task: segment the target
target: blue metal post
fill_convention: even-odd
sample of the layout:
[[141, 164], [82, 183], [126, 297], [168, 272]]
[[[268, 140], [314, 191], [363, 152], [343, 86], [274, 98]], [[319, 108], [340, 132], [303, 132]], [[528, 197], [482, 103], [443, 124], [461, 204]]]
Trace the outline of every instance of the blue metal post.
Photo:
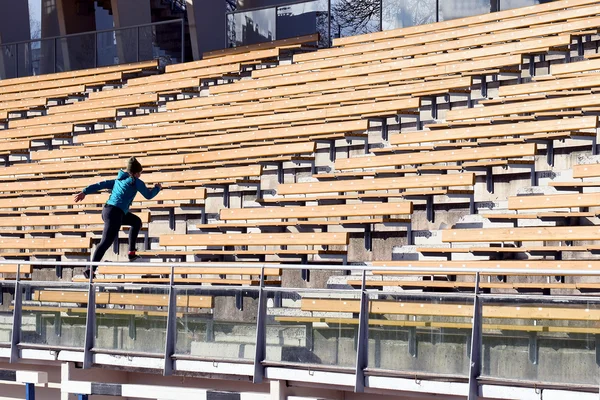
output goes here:
[[79, 394], [78, 396], [78, 400], [88, 400], [88, 395], [86, 394]]
[[32, 383], [26, 383], [25, 385], [26, 391], [26, 395], [25, 393], [26, 399], [27, 400], [35, 400], [35, 385]]

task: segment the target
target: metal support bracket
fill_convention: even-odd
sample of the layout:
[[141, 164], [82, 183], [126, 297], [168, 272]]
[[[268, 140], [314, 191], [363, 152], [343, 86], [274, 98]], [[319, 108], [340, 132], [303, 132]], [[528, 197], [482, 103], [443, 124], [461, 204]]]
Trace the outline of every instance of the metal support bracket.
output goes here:
[[87, 369], [91, 368], [93, 361], [93, 355], [91, 350], [94, 346], [96, 331], [95, 292], [95, 287], [93, 284], [93, 278], [94, 274], [90, 273], [88, 292], [88, 298], [86, 322], [86, 329], [84, 345], [84, 355], [83, 368]]
[[487, 80], [487, 76], [486, 75], [482, 75], [481, 78], [481, 95], [483, 98], [487, 98], [488, 92]]
[[554, 166], [554, 142], [553, 140], [549, 140], [547, 143], [547, 164], [550, 166]]
[[434, 222], [435, 215], [434, 211], [433, 196], [427, 196], [426, 199], [426, 212], [427, 220], [430, 222]]
[[431, 111], [432, 119], [437, 120], [438, 116], [438, 111], [437, 98], [434, 94], [431, 98]]
[[364, 234], [365, 248], [368, 252], [372, 250], [372, 225], [370, 224], [366, 224], [364, 230]]
[[538, 363], [538, 340], [537, 333], [535, 332], [530, 332], [529, 335], [529, 360], [533, 365], [537, 365]]
[[368, 294], [366, 291], [366, 272], [364, 269], [362, 273], [361, 296], [358, 331], [356, 368], [355, 375], [356, 379], [355, 384], [355, 393], [364, 392], [365, 384], [365, 376], [364, 371], [368, 364], [368, 334], [369, 312], [369, 301]]
[[33, 383], [25, 383], [25, 394], [26, 400], [35, 400], [35, 384]]
[[175, 275], [173, 266], [171, 266], [170, 282], [169, 289], [169, 298], [167, 314], [167, 323], [165, 347], [163, 375], [168, 376], [172, 375], [174, 367], [173, 355], [175, 351], [176, 328], [177, 308], [177, 299], [176, 290], [174, 287], [174, 277]]
[[482, 332], [482, 302], [479, 295], [480, 289], [480, 273], [477, 271], [475, 278], [474, 298], [473, 309], [473, 321], [471, 339], [471, 346], [469, 374], [469, 389], [468, 400], [477, 400], [479, 397], [479, 392], [478, 379], [481, 373]]
[[20, 342], [21, 338], [22, 309], [22, 293], [21, 284], [19, 280], [20, 273], [19, 268], [21, 266], [17, 265], [17, 270], [14, 293], [14, 303], [13, 320], [11, 336], [11, 342], [10, 363], [14, 363], [18, 362], [19, 358], [19, 351], [18, 346]]
[[174, 207], [170, 207], [172, 208], [169, 208], [169, 228], [173, 231], [175, 230], [176, 226], [175, 216], [175, 212]]
[[264, 367], [262, 363], [266, 355], [266, 320], [267, 314], [266, 310], [267, 304], [266, 297], [266, 293], [264, 289], [264, 282], [265, 274], [264, 267], [261, 267], [261, 273], [259, 290], [256, 337], [256, 345], [254, 363], [253, 383], [261, 383], [264, 378]]
[[417, 348], [417, 338], [416, 327], [409, 327], [408, 330], [408, 350], [411, 357], [416, 358], [418, 349]]

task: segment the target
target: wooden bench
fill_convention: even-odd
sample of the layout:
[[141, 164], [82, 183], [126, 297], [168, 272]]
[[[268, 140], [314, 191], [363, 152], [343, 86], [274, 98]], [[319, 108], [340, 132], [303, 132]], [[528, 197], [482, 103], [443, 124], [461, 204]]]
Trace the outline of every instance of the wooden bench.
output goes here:
[[[0, 227], [18, 227], [41, 226], [54, 226], [77, 225], [97, 225], [104, 224], [104, 222], [101, 214], [77, 214], [75, 215], [43, 216], [6, 217], [0, 217]], [[149, 223], [150, 219], [150, 214], [147, 212], [143, 212], [138, 214], [143, 224]], [[22, 230], [25, 235], [29, 230]], [[4, 231], [0, 230], [0, 235], [4, 233]]]
[[596, 193], [590, 193], [586, 194], [547, 195], [514, 196], [508, 197], [508, 208], [512, 210], [532, 210], [537, 209], [560, 208], [585, 207], [591, 207], [600, 206], [600, 196]]
[[225, 234], [168, 235], [161, 235], [159, 241], [159, 245], [164, 247], [177, 246], [217, 246], [221, 247], [226, 246], [321, 246], [338, 245], [347, 246], [349, 238], [347, 233], [250, 233], [246, 234], [234, 233], [229, 233]]
[[442, 231], [442, 242], [508, 242], [531, 241], [567, 241], [590, 240], [599, 240], [600, 227], [596, 226], [542, 226], [540, 227], [502, 228], [470, 229], [450, 229]]
[[106, 74], [116, 72], [123, 72], [143, 70], [151, 70], [158, 67], [158, 60], [147, 61], [102, 67], [91, 69], [87, 69], [72, 71], [24, 77], [9, 79], [5, 79], [0, 82], [0, 87], [7, 86], [21, 85], [29, 83], [37, 83], [45, 81], [62, 81], [75, 78]]
[[4, 140], [25, 139], [35, 139], [41, 137], [49, 137], [69, 135], [73, 132], [74, 124], [72, 123], [66, 123], [64, 124], [56, 124], [48, 126], [43, 126], [31, 128], [10, 129], [0, 130], [0, 139]]
[[[334, 121], [342, 118], [359, 119], [363, 115], [373, 114], [392, 115], [398, 114], [400, 110], [409, 110], [418, 108], [420, 104], [420, 98], [407, 98], [396, 100], [362, 104], [359, 106], [344, 106], [329, 108], [324, 108], [308, 111], [300, 111], [284, 112], [272, 115], [262, 115], [228, 119], [219, 121], [209, 121], [198, 124], [197, 128], [208, 130], [249, 127], [259, 125], [267, 125], [277, 123], [289, 123], [297, 121], [311, 121], [315, 122], [326, 119]], [[162, 122], [186, 121], [212, 118], [216, 116], [229, 116], [229, 111], [225, 108], [214, 110], [207, 110], [160, 113], [144, 116], [126, 117], [121, 119], [121, 123], [125, 126], [132, 126]], [[285, 104], [280, 104], [281, 108], [285, 108]]]
[[[191, 184], [195, 186], [201, 186], [222, 179], [230, 180], [236, 178], [245, 178], [260, 177], [262, 169], [261, 165], [250, 165], [252, 166], [223, 168], [214, 168], [203, 170], [189, 170], [182, 172], [163, 172], [149, 173], [144, 175], [144, 181], [147, 183], [166, 183], [168, 187], [170, 183], [180, 182]], [[59, 179], [45, 180], [8, 182], [0, 183], [0, 191], [4, 192], [27, 191], [34, 191], [71, 188], [78, 189], [86, 187], [101, 180], [114, 179], [114, 173], [109, 176], [99, 176], [87, 178], [75, 178], [64, 180]]]
[[240, 144], [250, 142], [257, 145], [262, 141], [291, 138], [302, 138], [307, 136], [326, 135], [348, 132], [363, 132], [367, 130], [369, 125], [368, 119], [351, 121], [334, 123], [309, 125], [298, 127], [259, 130], [254, 132], [234, 133], [223, 135], [214, 135], [181, 139], [156, 140], [142, 143], [136, 142], [129, 144], [125, 142], [89, 147], [77, 146], [67, 149], [47, 151], [38, 151], [31, 153], [31, 160], [64, 159], [74, 157], [85, 157], [118, 154], [128, 154], [155, 151], [163, 151], [169, 149], [180, 149], [197, 148], [201, 150], [212, 146], [236, 143]]
[[86, 85], [76, 85], [74, 86], [69, 86], [50, 89], [37, 90], [17, 93], [4, 94], [0, 95], [0, 102], [18, 101], [25, 99], [30, 99], [43, 98], [47, 100], [50, 99], [62, 98], [68, 96], [79, 94], [83, 94], [86, 90]]
[[[592, 15], [596, 15], [598, 10], [595, 6], [582, 9], [567, 11], [566, 14], [576, 15], [580, 17], [590, 17], [564, 23], [526, 29], [512, 29], [505, 32], [488, 35], [480, 35], [469, 37], [464, 37], [459, 30], [453, 32], [392, 40], [378, 43], [334, 49], [326, 51], [328, 58], [313, 60], [306, 62], [306, 58], [319, 56], [319, 52], [305, 55], [301, 54], [294, 57], [295, 63], [290, 65], [281, 65], [275, 68], [256, 70], [251, 74], [255, 78], [349, 66], [356, 64], [369, 63], [409, 57], [420, 58], [428, 58], [430, 53], [455, 51], [461, 49], [480, 47], [488, 47], [495, 44], [578, 31], [596, 27], [600, 20], [593, 21]], [[456, 40], [439, 41], [440, 36], [451, 37]], [[477, 30], [478, 28], [468, 27], [461, 32]], [[564, 19], [563, 15], [554, 15], [554, 19]], [[531, 17], [525, 20], [539, 19], [539, 17]], [[496, 27], [505, 22], [497, 22]], [[486, 27], [480, 27], [480, 31]]]
[[31, 118], [17, 119], [9, 121], [9, 128], [20, 128], [50, 124], [56, 124], [75, 123], [79, 124], [103, 121], [104, 120], [114, 121], [117, 115], [116, 109], [101, 109], [103, 110], [75, 112], [66, 114], [50, 115], [42, 116]]
[[211, 94], [270, 87], [320, 81], [336, 78], [366, 75], [410, 68], [424, 67], [432, 65], [448, 63], [448, 65], [465, 60], [469, 60], [496, 55], [528, 53], [539, 49], [566, 46], [571, 43], [571, 36], [567, 34], [558, 36], [491, 46], [480, 49], [471, 49], [405, 60], [399, 60], [371, 65], [346, 68], [331, 71], [315, 72], [308, 74], [298, 74], [279, 78], [248, 80], [243, 80], [227, 85], [221, 85], [210, 89]]
[[537, 152], [536, 144], [513, 145], [497, 146], [470, 148], [451, 150], [432, 151], [418, 152], [416, 151], [404, 154], [383, 155], [349, 158], [336, 160], [335, 165], [335, 170], [384, 167], [393, 166], [416, 165], [446, 162], [460, 162], [474, 160], [494, 159], [520, 157], [535, 156]]
[[512, 104], [481, 107], [469, 109], [455, 110], [448, 111], [445, 118], [449, 121], [463, 120], [496, 116], [529, 113], [541, 111], [546, 111], [577, 108], [581, 107], [597, 105], [600, 98], [600, 95], [593, 94], [587, 95], [562, 97], [544, 100], [540, 100], [528, 102], [521, 102]]
[[111, 82], [121, 82], [123, 79], [123, 72], [112, 72], [102, 74], [79, 77], [67, 79], [55, 79], [53, 74], [45, 75], [41, 75], [49, 78], [50, 80], [39, 82], [26, 83], [22, 84], [0, 86], [0, 94], [18, 93], [22, 92], [43, 90], [60, 88], [62, 87], [84, 85], [96, 85], [105, 84]]
[[572, 168], [573, 172], [573, 178], [587, 178], [600, 176], [600, 164], [582, 164], [578, 165], [574, 165]]
[[123, 96], [107, 99], [89, 100], [81, 101], [71, 104], [48, 108], [47, 115], [52, 115], [77, 112], [82, 111], [87, 111], [99, 109], [114, 108], [136, 108], [142, 105], [152, 104], [156, 105], [159, 99], [158, 94], [151, 93], [149, 94]]
[[307, 35], [299, 36], [254, 44], [234, 47], [233, 48], [229, 48], [204, 52], [202, 56], [203, 59], [208, 59], [250, 52], [258, 50], [269, 49], [299, 44], [303, 45], [310, 44], [316, 44], [319, 40], [319, 32]]
[[390, 143], [394, 145], [399, 145], [457, 140], [464, 140], [486, 138], [513, 135], [529, 135], [546, 132], [559, 132], [588, 129], [596, 129], [598, 126], [598, 118], [595, 116], [586, 116], [588, 117], [552, 120], [509, 124], [503, 124], [464, 128], [440, 129], [425, 131], [418, 131], [395, 134], [390, 136]]
[[[95, 294], [95, 303], [98, 305], [119, 305], [142, 306], [155, 306], [164, 307], [168, 306], [169, 296], [165, 294], [129, 293], [105, 292], [99, 292]], [[87, 291], [51, 290], [40, 290], [33, 292], [32, 300], [44, 303], [73, 303], [88, 304], [88, 295]], [[177, 307], [196, 308], [214, 308], [213, 296], [183, 295], [176, 295]]]
[[[327, 182], [309, 182], [289, 184], [280, 184], [277, 188], [277, 194], [282, 195], [323, 193], [341, 193], [358, 191], [399, 189], [422, 188], [443, 187], [464, 186], [472, 186], [475, 182], [475, 176], [472, 172], [463, 174], [430, 175], [390, 178], [383, 178], [335, 181]], [[381, 197], [385, 197], [384, 193]]]
[[280, 54], [280, 48], [275, 48], [273, 49], [269, 49], [253, 51], [246, 53], [222, 56], [192, 62], [168, 65], [165, 69], [166, 73], [172, 73], [176, 72], [216, 66], [230, 64], [269, 60], [278, 58]]
[[[117, 97], [137, 95], [144, 93], [156, 93], [160, 94], [159, 98], [163, 97], [167, 94], [178, 94], [187, 89], [193, 89], [201, 86], [202, 82], [202, 78], [188, 78], [186, 79], [181, 79], [160, 83], [130, 86], [109, 90], [105, 90], [89, 93], [87, 101], [91, 101], [103, 99], [108, 99]], [[156, 75], [154, 76], [161, 77], [165, 75]]]
[[[25, 239], [19, 238], [0, 238], [0, 249], [28, 249], [26, 250], [35, 249], [84, 249], [87, 251], [91, 246], [91, 238], [69, 237], [62, 237], [58, 238], [29, 238]], [[30, 253], [20, 253], [24, 256], [28, 255]], [[0, 252], [0, 256], [4, 255]]]

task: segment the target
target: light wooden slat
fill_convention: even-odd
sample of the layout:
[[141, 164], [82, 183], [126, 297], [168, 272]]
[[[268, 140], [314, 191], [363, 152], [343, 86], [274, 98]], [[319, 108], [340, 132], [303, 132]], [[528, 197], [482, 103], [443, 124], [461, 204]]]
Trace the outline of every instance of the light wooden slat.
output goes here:
[[[256, 268], [219, 267], [219, 263], [211, 263], [212, 267], [205, 268], [191, 267], [174, 267], [174, 275], [261, 275], [263, 269], [258, 267]], [[113, 266], [99, 266], [97, 270], [97, 274], [114, 275], [170, 275], [172, 271], [171, 267], [138, 267], [134, 268]], [[265, 276], [280, 276], [282, 271], [280, 268], [264, 268], [264, 272]]]
[[159, 246], [222, 246], [245, 245], [261, 245], [265, 246], [280, 245], [348, 245], [348, 233], [251, 233], [245, 234], [241, 233], [227, 234], [207, 234], [185, 235], [161, 235], [159, 241]]
[[42, 90], [51, 89], [69, 86], [98, 84], [108, 82], [117, 81], [121, 81], [123, 76], [123, 72], [113, 72], [104, 74], [80, 77], [69, 79], [62, 79], [62, 80], [54, 78], [52, 74], [48, 75], [52, 79], [47, 81], [15, 85], [10, 85], [0, 86], [0, 94], [17, 93], [21, 92]]
[[[261, 165], [253, 165], [251, 166], [228, 168], [218, 168], [203, 170], [196, 170], [180, 172], [152, 173], [144, 174], [144, 182], [149, 183], [182, 182], [205, 181], [217, 179], [230, 179], [236, 177], [256, 177], [260, 176], [261, 170]], [[112, 177], [92, 177], [90, 178], [71, 178], [64, 180], [58, 179], [50, 180], [34, 181], [0, 182], [0, 191], [36, 191], [54, 189], [83, 188], [89, 185], [105, 179], [115, 179]]]
[[56, 124], [94, 122], [104, 119], [112, 119], [116, 118], [117, 113], [115, 109], [104, 109], [106, 110], [91, 111], [75, 112], [66, 114], [50, 115], [24, 119], [12, 120], [9, 123], [9, 128], [19, 128], [50, 124]]
[[[452, 30], [463, 27], [471, 27], [495, 22], [508, 19], [519, 19], [541, 13], [548, 13], [552, 11], [579, 6], [593, 4], [597, 3], [592, 0], [569, 0], [567, 1], [559, 1], [491, 13], [484, 14], [434, 23], [390, 30], [379, 32], [333, 39], [333, 43], [334, 47], [344, 46], [375, 41], [420, 34], [444, 30]], [[500, 26], [501, 29], [509, 29], [511, 25]], [[549, 21], [542, 20], [544, 23]]]
[[[40, 196], [38, 197], [20, 197], [4, 199], [0, 199], [0, 208], [16, 208], [39, 207], [52, 207], [69, 205], [73, 205], [73, 196]], [[167, 189], [161, 190], [157, 196], [151, 202], [162, 201], [189, 200], [204, 200], [206, 196], [206, 189], [202, 188], [200, 189], [187, 189], [173, 190]], [[101, 194], [94, 194], [88, 195], [78, 204], [104, 204], [108, 199], [110, 194], [103, 193]], [[134, 204], [148, 202], [139, 192], [134, 200]]]
[[[13, 217], [0, 217], [0, 227], [21, 226], [50, 226], [73, 225], [83, 225], [104, 224], [104, 222], [101, 214], [80, 214], [76, 215], [33, 216]], [[137, 213], [142, 222], [147, 224], [150, 220], [150, 214], [147, 212]]]
[[64, 237], [60, 238], [47, 238], [43, 239], [39, 238], [31, 239], [9, 238], [0, 238], [0, 249], [87, 249], [91, 247], [91, 238], [81, 238]]
[[574, 165], [572, 169], [573, 169], [573, 178], [582, 178], [595, 177], [600, 176], [600, 164], [582, 164], [578, 165]]
[[184, 157], [184, 164], [203, 163], [236, 159], [242, 158], [242, 159], [251, 157], [254, 158], [273, 155], [272, 156], [295, 154], [313, 153], [317, 145], [313, 142], [304, 142], [306, 143], [289, 144], [266, 146], [260, 146], [249, 148], [235, 149], [229, 150], [211, 151], [186, 155]]
[[111, 90], [105, 90], [89, 93], [88, 98], [90, 100], [94, 100], [112, 98], [123, 96], [137, 95], [143, 93], [153, 93], [174, 92], [178, 92], [182, 89], [187, 88], [195, 88], [201, 86], [201, 78], [193, 78], [189, 79], [185, 79], [147, 85], [130, 86]]
[[[168, 306], [169, 295], [138, 293], [115, 293], [101, 292], [95, 294], [95, 300], [96, 304], [130, 305], [138, 306]], [[83, 291], [51, 290], [42, 290], [33, 292], [33, 300], [43, 302], [72, 303], [80, 303], [87, 304], [88, 300], [88, 293]], [[213, 308], [213, 300], [211, 296], [196, 296], [176, 295], [177, 307], [209, 308]]]
[[589, 240], [598, 240], [600, 237], [600, 226], [562, 226], [554, 227], [542, 226], [540, 227], [498, 228], [474, 229], [451, 229], [442, 231], [442, 242], [503, 242], [526, 241], [554, 241]]
[[44, 126], [32, 128], [10, 129], [0, 130], [0, 139], [10, 139], [29, 138], [33, 138], [41, 136], [50, 136], [66, 134], [70, 134], [73, 130], [73, 123], [67, 123], [65, 124], [57, 124], [48, 126]]
[[13, 101], [25, 99], [30, 98], [30, 99], [37, 98], [45, 98], [45, 99], [62, 97], [73, 94], [77, 94], [85, 92], [86, 88], [85, 85], [74, 85], [76, 86], [59, 87], [59, 88], [43, 90], [31, 91], [19, 93], [4, 94], [0, 95], [0, 102]]
[[88, 100], [82, 101], [72, 104], [62, 106], [52, 107], [48, 108], [48, 114], [51, 115], [76, 112], [84, 110], [89, 110], [111, 108], [120, 108], [124, 107], [158, 102], [159, 97], [158, 94], [144, 94], [142, 95], [122, 96], [114, 98], [97, 100]]
[[584, 76], [574, 78], [550, 80], [550, 81], [533, 82], [524, 84], [503, 86], [499, 87], [499, 96], [503, 97], [507, 96], [526, 95], [534, 93], [539, 93], [550, 92], [558, 90], [569, 90], [585, 88], [591, 88], [600, 86], [600, 76]]
[[584, 61], [561, 64], [555, 64], [551, 65], [550, 69], [551, 75], [561, 75], [578, 72], [577, 73], [600, 70], [600, 59], [595, 59], [593, 60], [588, 60]]
[[104, 146], [85, 147], [81, 146], [70, 149], [46, 151], [38, 151], [31, 153], [31, 159], [36, 160], [117, 154], [121, 155], [134, 153], [165, 150], [174, 148], [179, 149], [202, 147], [234, 143], [240, 143], [264, 140], [281, 139], [293, 137], [302, 137], [314, 135], [321, 135], [349, 132], [364, 131], [368, 129], [368, 120], [358, 120], [354, 121], [309, 125], [289, 128], [268, 129], [249, 132], [225, 134], [186, 139], [175, 139], [129, 144], [115, 144]]
[[[0, 264], [0, 273], [9, 273], [16, 274], [17, 270], [17, 265], [4, 265]], [[32, 274], [33, 272], [33, 266], [31, 265], [20, 265], [18, 269], [19, 269], [20, 274]]]
[[283, 39], [236, 47], [210, 51], [202, 53], [203, 60], [222, 56], [226, 56], [260, 50], [267, 48], [268, 49], [291, 45], [300, 44], [314, 43], [319, 41], [319, 33], [315, 33], [306, 35]]
[[515, 210], [547, 209], [552, 208], [588, 207], [600, 206], [600, 195], [596, 193], [589, 193], [585, 194], [574, 194], [552, 195], [546, 196], [542, 195], [524, 196], [512, 196], [508, 198], [508, 208]]
[[0, 110], [6, 112], [22, 110], [26, 110], [32, 108], [37, 108], [41, 106], [46, 106], [47, 98], [33, 98], [35, 99], [30, 99], [10, 101], [0, 102]]
[[[35, 174], [59, 172], [110, 170], [118, 171], [118, 169], [126, 166], [127, 158], [120, 159], [108, 160], [67, 162], [51, 163], [30, 163], [19, 165], [19, 164], [1, 169], [0, 176]], [[145, 157], [140, 157], [139, 160], [141, 164], [147, 167], [153, 166], [180, 165], [184, 163], [184, 155], [165, 155], [167, 156]]]
[[274, 58], [279, 56], [279, 49], [275, 48], [275, 49], [260, 50], [242, 54], [225, 56], [185, 63], [168, 65], [165, 69], [167, 73], [171, 73], [175, 72], [201, 68], [210, 67], [227, 64], [240, 63], [250, 61]]
[[470, 127], [466, 128], [458, 128], [410, 132], [391, 135], [390, 139], [390, 143], [395, 145], [454, 140], [476, 139], [509, 135], [525, 135], [548, 132], [560, 132], [584, 129], [595, 129], [598, 125], [598, 118], [595, 116], [585, 116], [587, 117], [530, 122]]
[[233, 63], [231, 64], [209, 68], [203, 68], [187, 70], [179, 72], [168, 73], [146, 77], [134, 78], [127, 81], [128, 87], [139, 86], [145, 86], [149, 89], [153, 86], [162, 83], [177, 81], [183, 79], [196, 78], [201, 79], [219, 77], [231, 73], [236, 73], [240, 71], [240, 63]]
[[294, 206], [284, 207], [252, 208], [228, 209], [221, 209], [220, 214], [220, 220], [244, 220], [267, 219], [300, 218], [331, 217], [336, 217], [378, 215], [393, 215], [412, 214], [412, 202], [402, 202], [400, 203], [355, 204], [341, 205], [317, 206], [293, 207]]
[[506, 104], [468, 109], [454, 110], [449, 111], [446, 115], [446, 120], [451, 121], [463, 120], [488, 117], [504, 115], [521, 114], [542, 111], [547, 111], [576, 108], [597, 105], [600, 100], [600, 95], [593, 94], [593, 95], [572, 96], [543, 100]]
[[[420, 188], [463, 186], [469, 186], [474, 184], [475, 180], [475, 175], [471, 173], [467, 174], [429, 175], [410, 177], [368, 179], [334, 181], [330, 182], [310, 182], [290, 184], [280, 184], [277, 188], [277, 193], [281, 195], [296, 194], [341, 192], [346, 192], [374, 190]], [[381, 195], [385, 198], [385, 193]]]
[[115, 72], [125, 72], [134, 70], [154, 68], [158, 66], [158, 60], [152, 60], [140, 62], [102, 67], [91, 69], [86, 69], [74, 71], [40, 75], [2, 80], [0, 82], [0, 87], [7, 86], [22, 85], [30, 83], [38, 83], [44, 81], [60, 81], [64, 82], [76, 77], [87, 77], [95, 75], [104, 75]]
[[418, 152], [418, 151], [404, 154], [378, 155], [341, 159], [335, 160], [335, 169], [340, 170], [362, 168], [370, 168], [390, 166], [415, 165], [430, 163], [449, 162], [503, 158], [534, 156], [537, 150], [535, 143], [520, 145], [511, 145], [488, 147], [469, 148], [449, 150]]
[[[380, 113], [391, 113], [395, 111], [415, 109], [420, 106], [420, 98], [406, 98], [402, 99], [357, 105], [328, 108], [322, 108], [310, 111], [285, 112], [260, 116], [234, 118], [218, 121], [211, 121], [195, 124], [199, 130], [210, 130], [236, 128], [299, 121], [317, 121], [330, 118], [337, 118], [353, 116], [359, 118], [361, 114]], [[130, 126], [169, 121], [185, 121], [209, 117], [210, 110], [206, 111], [171, 112], [145, 116], [127, 117], [121, 119], [123, 126]], [[215, 116], [220, 114], [215, 111]]]

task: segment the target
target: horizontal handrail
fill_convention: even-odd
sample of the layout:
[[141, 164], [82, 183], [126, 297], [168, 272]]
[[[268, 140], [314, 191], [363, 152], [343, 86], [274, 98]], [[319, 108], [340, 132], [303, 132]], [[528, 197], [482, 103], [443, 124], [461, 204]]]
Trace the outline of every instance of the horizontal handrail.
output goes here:
[[272, 9], [276, 10], [279, 8], [289, 6], [306, 3], [314, 3], [319, 0], [304, 0], [302, 1], [293, 1], [285, 3], [275, 5], [267, 6], [262, 6], [250, 8], [246, 8], [242, 10], [238, 10], [227, 12], [226, 15], [240, 14], [254, 11], [258, 11]]
[[64, 35], [59, 36], [47, 37], [7, 43], [0, 43], [0, 47], [10, 46], [22, 44], [26, 43], [39, 42], [50, 40], [54, 40], [78, 36], [90, 35], [94, 35], [103, 33], [114, 32], [129, 29], [135, 29], [144, 27], [178, 23], [183, 24], [185, 20], [181, 19], [175, 19], [171, 20], [158, 22], [136, 25], [129, 26], [120, 28], [116, 28], [84, 32]]

